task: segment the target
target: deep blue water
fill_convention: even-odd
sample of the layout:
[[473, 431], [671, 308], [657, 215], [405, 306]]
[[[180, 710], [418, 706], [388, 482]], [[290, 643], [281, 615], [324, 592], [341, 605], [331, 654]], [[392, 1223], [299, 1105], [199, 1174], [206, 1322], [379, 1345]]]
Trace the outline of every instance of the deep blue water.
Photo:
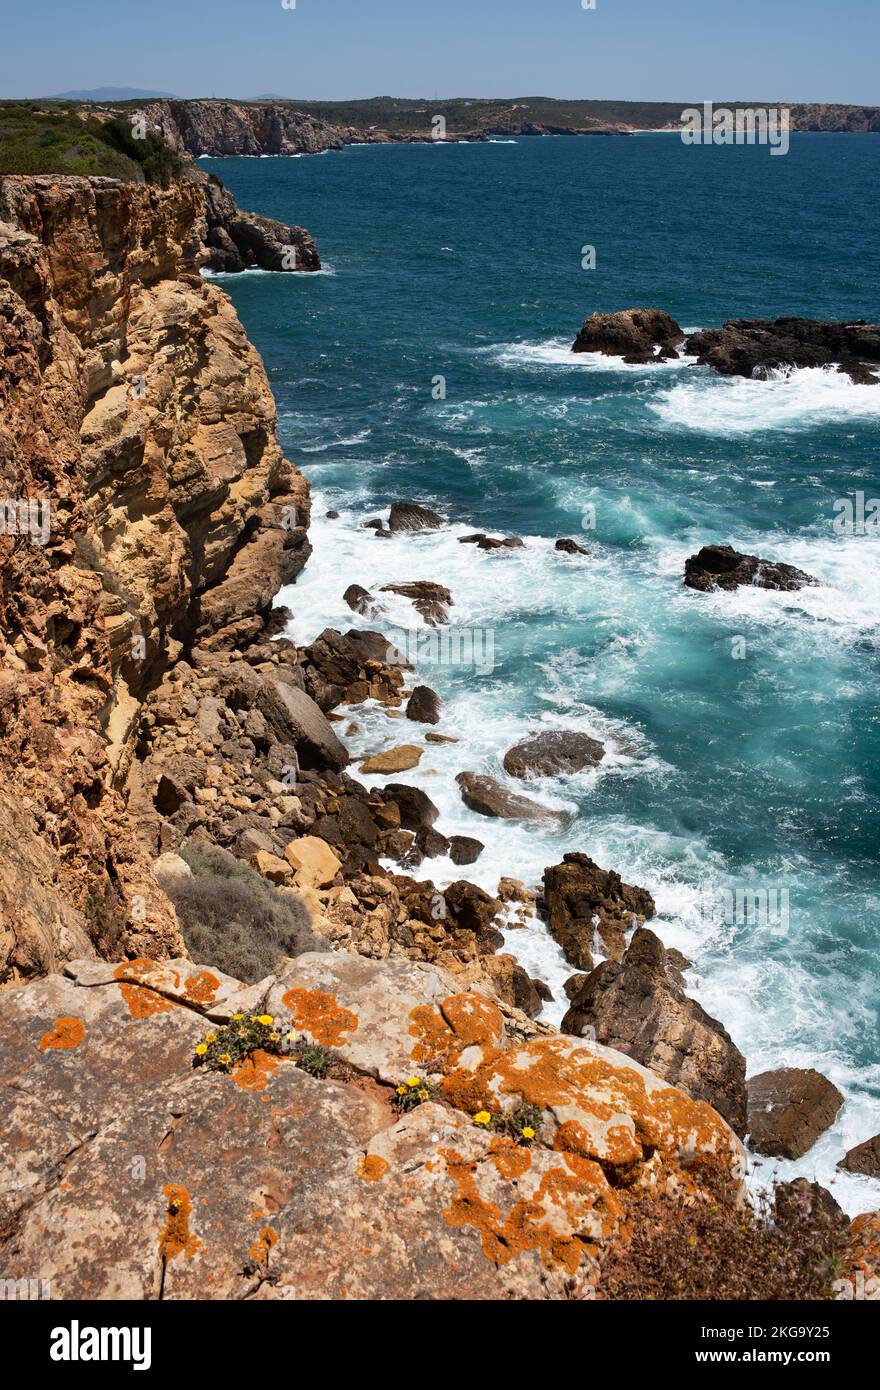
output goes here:
[[[580, 849], [656, 893], [660, 934], [695, 961], [689, 985], [746, 1052], [751, 1072], [781, 1064], [818, 1066], [844, 1090], [848, 1102], [835, 1127], [796, 1168], [822, 1178], [852, 1210], [878, 1205], [878, 1184], [833, 1173], [845, 1149], [880, 1130], [878, 859], [880, 832], [878, 537], [834, 532], [834, 501], [860, 491], [880, 497], [880, 388], [856, 387], [835, 372], [798, 372], [772, 382], [727, 381], [687, 364], [638, 368], [568, 354], [583, 317], [594, 311], [654, 304], [693, 328], [745, 316], [879, 317], [877, 273], [880, 136], [794, 136], [786, 158], [760, 148], [690, 148], [673, 136], [567, 138], [453, 146], [356, 147], [309, 159], [202, 160], [227, 183], [242, 206], [310, 228], [329, 273], [221, 277], [270, 372], [285, 451], [305, 469], [316, 493], [315, 556], [290, 594], [297, 639], [356, 621], [340, 599], [345, 586], [430, 577], [451, 587], [456, 624], [492, 633], [493, 672], [425, 666], [420, 675], [449, 699], [446, 727], [462, 743], [428, 750], [413, 780], [441, 806], [441, 829], [480, 835], [488, 845], [472, 876], [493, 890], [502, 871], [534, 880], [567, 849]], [[600, 773], [534, 784], [528, 791], [574, 814], [568, 831], [553, 835], [483, 821], [461, 806], [453, 775], [464, 767], [500, 774], [500, 756], [520, 736], [539, 725], [589, 729], [610, 747]], [[695, 595], [681, 586], [684, 557], [711, 540], [799, 564], [822, 583], [796, 594]], [[384, 543], [358, 525], [400, 496], [432, 503], [455, 523], [445, 532]], [[725, 921], [717, 893], [742, 887], [789, 894], [787, 918]], [[568, 972], [535, 927], [509, 936], [525, 964], [557, 986]], [[404, 742], [402, 730], [377, 711], [358, 712], [353, 752]], [[487, 555], [457, 541], [474, 528], [526, 538], [524, 551]], [[552, 541], [569, 534], [591, 550], [589, 560], [558, 555]], [[402, 600], [380, 624], [392, 636], [414, 620]], [[597, 270], [581, 269], [583, 246], [596, 247]], [[432, 399], [436, 377], [445, 377], [446, 399]]]

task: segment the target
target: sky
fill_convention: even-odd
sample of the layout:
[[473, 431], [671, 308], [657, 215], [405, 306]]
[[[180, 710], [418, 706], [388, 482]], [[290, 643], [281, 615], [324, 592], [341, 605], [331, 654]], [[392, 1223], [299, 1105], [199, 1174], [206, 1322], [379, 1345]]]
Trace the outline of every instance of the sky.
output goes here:
[[0, 97], [44, 96], [67, 90], [113, 86], [156, 89], [182, 96], [252, 97], [266, 93], [311, 100], [394, 95], [409, 97], [544, 96], [599, 99], [812, 101], [880, 104], [880, 0], [594, 0], [595, 9], [582, 8], [582, 0], [73, 0], [0, 0]]

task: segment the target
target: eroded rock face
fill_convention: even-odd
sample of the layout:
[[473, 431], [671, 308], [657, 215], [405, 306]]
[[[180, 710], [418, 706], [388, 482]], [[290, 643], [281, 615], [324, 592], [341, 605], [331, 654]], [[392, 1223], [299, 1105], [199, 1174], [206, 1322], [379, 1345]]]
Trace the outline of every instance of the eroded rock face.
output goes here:
[[447, 587], [433, 581], [420, 580], [411, 582], [396, 582], [380, 586], [382, 592], [390, 592], [411, 600], [414, 608], [430, 626], [442, 625], [448, 621], [448, 609], [453, 603], [451, 592]]
[[728, 545], [708, 545], [686, 560], [684, 582], [687, 587], [706, 593], [716, 589], [733, 590], [744, 584], [773, 590], [790, 591], [818, 583], [811, 576], [794, 566], [781, 562], [774, 562], [738, 552]]
[[709, 1102], [742, 1138], [746, 1129], [745, 1060], [721, 1024], [709, 1016], [698, 1003], [688, 998], [668, 970], [665, 948], [655, 934], [645, 927], [638, 928], [621, 962], [604, 961], [571, 994], [571, 1005], [562, 1022], [562, 1031], [580, 1037], [588, 1028], [597, 1041], [628, 1054], [694, 1098]]
[[[522, 1014], [504, 1011], [479, 994], [464, 992], [433, 966], [330, 955], [303, 955], [276, 977], [250, 988], [187, 961], [137, 962], [118, 968], [87, 963], [6, 993], [0, 1023], [0, 1073], [5, 1121], [0, 1142], [0, 1253], [6, 1278], [30, 1277], [37, 1267], [57, 1298], [359, 1299], [584, 1297], [623, 1227], [627, 1194], [670, 1182], [700, 1192], [699, 1161], [706, 1158], [738, 1182], [743, 1166], [741, 1146], [720, 1117], [610, 1049], [541, 1034]], [[243, 1009], [288, 1016], [300, 1036], [330, 1050], [339, 1063], [327, 1080], [314, 1079], [289, 1060], [258, 1054], [228, 1075], [192, 1068], [193, 1051], [206, 1028]], [[515, 1108], [523, 1099], [540, 1107], [544, 1117], [536, 1141], [527, 1149], [473, 1125], [474, 1109]], [[435, 1098], [399, 1119], [390, 1104], [394, 1086], [414, 1072], [429, 1081]]]
[[510, 775], [520, 778], [535, 776], [569, 775], [597, 765], [604, 758], [605, 748], [599, 741], [585, 734], [566, 730], [540, 732], [508, 750], [503, 759], [504, 768]]
[[815, 1069], [781, 1068], [748, 1078], [748, 1144], [756, 1152], [775, 1157], [794, 1159], [801, 1158], [833, 1123], [843, 1103], [843, 1096], [829, 1080]]
[[206, 265], [216, 271], [234, 273], [253, 267], [286, 273], [313, 272], [321, 268], [320, 258], [313, 239], [305, 229], [239, 209], [228, 189], [214, 175], [208, 175], [203, 182], [206, 224]]
[[597, 939], [606, 954], [613, 960], [620, 960], [624, 952], [626, 932], [653, 916], [656, 909], [651, 895], [645, 889], [625, 884], [616, 872], [602, 869], [584, 853], [565, 854], [562, 863], [544, 871], [545, 911], [550, 932], [562, 948], [569, 963], [579, 970], [592, 971], [594, 964], [593, 953]]
[[680, 326], [663, 310], [644, 308], [605, 314], [595, 313], [585, 321], [572, 348], [573, 352], [590, 352], [622, 357], [627, 363], [641, 364], [676, 356], [676, 350], [684, 341], [685, 336]]

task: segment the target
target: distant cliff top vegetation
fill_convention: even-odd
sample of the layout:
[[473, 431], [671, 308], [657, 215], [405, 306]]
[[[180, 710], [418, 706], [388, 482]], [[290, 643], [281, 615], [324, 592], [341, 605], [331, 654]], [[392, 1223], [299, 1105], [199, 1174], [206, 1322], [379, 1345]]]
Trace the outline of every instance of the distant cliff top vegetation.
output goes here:
[[167, 184], [181, 166], [180, 158], [153, 132], [148, 131], [143, 139], [134, 139], [130, 122], [123, 117], [95, 115], [79, 109], [78, 103], [0, 102], [0, 174], [54, 174], [99, 175], [134, 181]]

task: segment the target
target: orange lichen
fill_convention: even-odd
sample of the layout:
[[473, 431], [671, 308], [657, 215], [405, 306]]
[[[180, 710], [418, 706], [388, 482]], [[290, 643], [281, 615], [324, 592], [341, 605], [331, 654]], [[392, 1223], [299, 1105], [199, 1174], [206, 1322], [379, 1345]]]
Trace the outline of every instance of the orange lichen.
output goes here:
[[219, 979], [208, 970], [201, 970], [187, 977], [183, 989], [184, 998], [190, 1003], [200, 1005], [212, 1002], [220, 985]]
[[56, 1018], [53, 1030], [44, 1034], [39, 1043], [39, 1048], [41, 1052], [48, 1050], [64, 1050], [76, 1047], [82, 1040], [85, 1034], [85, 1027], [82, 1021], [77, 1018], [69, 1016]]
[[[505, 1265], [526, 1251], [537, 1250], [547, 1268], [562, 1268], [570, 1275], [576, 1272], [586, 1248], [585, 1238], [595, 1239], [593, 1226], [598, 1224], [604, 1237], [610, 1235], [617, 1225], [620, 1207], [599, 1166], [582, 1160], [578, 1161], [577, 1171], [560, 1167], [546, 1172], [531, 1196], [519, 1197], [505, 1218], [498, 1206], [478, 1190], [478, 1163], [468, 1161], [453, 1150], [442, 1150], [449, 1174], [457, 1186], [450, 1207], [442, 1213], [448, 1224], [457, 1228], [469, 1226], [480, 1234], [483, 1254], [495, 1264]], [[590, 1232], [583, 1230], [586, 1219], [590, 1217]]]
[[512, 1139], [500, 1136], [495, 1136], [490, 1144], [489, 1154], [500, 1176], [507, 1178], [513, 1178], [520, 1177], [528, 1171], [531, 1165], [531, 1158], [528, 1148], [519, 1145]]
[[481, 995], [469, 992], [448, 997], [439, 1005], [422, 1005], [415, 1008], [408, 1014], [412, 1025], [408, 1032], [417, 1040], [411, 1052], [412, 1059], [417, 1062], [433, 1062], [438, 1066], [453, 1062], [465, 1048], [478, 1043], [489, 1043], [499, 1040], [504, 1021], [497, 1007]]
[[387, 1160], [380, 1156], [367, 1153], [358, 1163], [356, 1167], [356, 1174], [363, 1182], [374, 1183], [380, 1181], [384, 1176], [389, 1166]]
[[279, 1059], [261, 1049], [257, 1050], [234, 1065], [232, 1074], [233, 1080], [238, 1087], [246, 1091], [257, 1092], [265, 1089], [271, 1077], [278, 1069], [281, 1064]]
[[309, 1033], [318, 1044], [327, 1047], [337, 1047], [347, 1040], [344, 1035], [356, 1031], [358, 1020], [355, 1014], [339, 1005], [336, 996], [316, 989], [293, 988], [284, 994], [283, 1003], [291, 1011], [294, 1027]]
[[150, 989], [138, 985], [127, 983], [119, 983], [119, 989], [133, 1019], [143, 1019], [170, 1011], [172, 1006], [163, 996]]
[[692, 1100], [670, 1086], [649, 1090], [644, 1078], [635, 1068], [616, 1064], [562, 1038], [539, 1038], [505, 1051], [485, 1044], [474, 1066], [453, 1068], [442, 1080], [443, 1094], [455, 1105], [472, 1113], [477, 1109], [498, 1110], [502, 1097], [517, 1096], [541, 1109], [575, 1107], [584, 1118], [579, 1122], [564, 1115], [554, 1145], [604, 1162], [625, 1167], [643, 1158], [646, 1150], [658, 1150], [665, 1156], [721, 1154], [728, 1163], [735, 1152], [729, 1129], [707, 1103]]
[[180, 1185], [169, 1183], [163, 1187], [163, 1194], [167, 1202], [167, 1211], [165, 1228], [159, 1238], [159, 1248], [160, 1256], [167, 1264], [182, 1253], [188, 1259], [192, 1258], [201, 1243], [190, 1231], [189, 1223], [192, 1209], [190, 1196], [186, 1188]]
[[269, 1226], [260, 1229], [258, 1239], [249, 1249], [249, 1256], [258, 1264], [267, 1265], [272, 1248], [276, 1245], [279, 1239], [278, 1233]]

